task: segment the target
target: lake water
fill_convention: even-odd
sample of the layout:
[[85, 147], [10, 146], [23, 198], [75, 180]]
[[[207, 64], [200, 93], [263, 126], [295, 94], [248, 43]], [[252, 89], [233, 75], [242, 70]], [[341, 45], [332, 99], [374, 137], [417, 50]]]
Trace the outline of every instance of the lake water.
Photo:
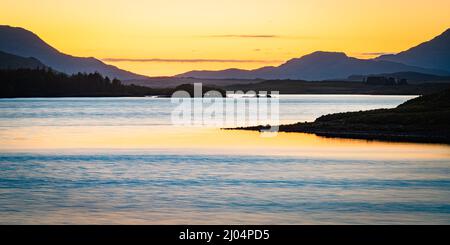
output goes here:
[[[358, 140], [323, 138], [308, 134], [292, 133], [280, 133], [275, 137], [261, 137], [260, 132], [220, 130], [214, 127], [184, 127], [171, 125], [170, 114], [175, 105], [165, 98], [36, 98], [32, 99], [0, 99], [0, 224], [7, 224], [424, 224], [450, 224], [450, 146], [435, 144], [393, 143]], [[288, 95], [280, 97], [280, 119], [282, 123], [313, 120], [320, 115], [338, 112], [394, 107], [411, 98], [406, 96], [324, 95]]]

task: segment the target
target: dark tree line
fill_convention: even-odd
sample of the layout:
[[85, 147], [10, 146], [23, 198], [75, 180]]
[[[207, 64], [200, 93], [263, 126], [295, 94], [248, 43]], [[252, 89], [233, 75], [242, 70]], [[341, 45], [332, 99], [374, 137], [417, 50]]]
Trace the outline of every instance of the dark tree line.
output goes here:
[[123, 85], [119, 79], [112, 79], [105, 77], [98, 73], [80, 73], [72, 75], [57, 72], [48, 68], [43, 69], [28, 69], [6, 70], [0, 70], [0, 97], [6, 98], [11, 97], [58, 97], [105, 96], [140, 96], [166, 94], [166, 91], [141, 86], [131, 85]]
[[[173, 92], [180, 90], [186, 90], [192, 97], [194, 93], [193, 84], [184, 84], [174, 88], [151, 88], [143, 86], [122, 84], [120, 80], [104, 77], [98, 73], [81, 73], [70, 75], [54, 71], [50, 68], [39, 68], [35, 69], [0, 70], [0, 98], [29, 97], [84, 97], [133, 96], [148, 96], [150, 95], [171, 96]], [[225, 91], [217, 88], [203, 87], [203, 93], [212, 90], [216, 90], [225, 96]]]

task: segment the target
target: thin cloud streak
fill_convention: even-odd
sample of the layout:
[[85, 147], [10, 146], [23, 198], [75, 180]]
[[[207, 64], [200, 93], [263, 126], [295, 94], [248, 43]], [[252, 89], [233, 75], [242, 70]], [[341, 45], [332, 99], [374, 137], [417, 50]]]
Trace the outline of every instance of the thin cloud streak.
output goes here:
[[148, 62], [174, 63], [272, 63], [281, 62], [278, 60], [262, 60], [240, 59], [178, 59], [156, 58], [103, 58], [102, 61], [109, 62], [139, 62], [143, 63]]
[[271, 34], [260, 34], [256, 35], [238, 34], [225, 34], [223, 35], [210, 35], [200, 36], [198, 37], [207, 38], [237, 38], [254, 39], [252, 38], [259, 39], [318, 39], [318, 37], [310, 36], [287, 36]]
[[241, 35], [231, 34], [229, 35], [210, 35], [205, 37], [225, 38], [279, 38], [282, 36], [274, 35]]

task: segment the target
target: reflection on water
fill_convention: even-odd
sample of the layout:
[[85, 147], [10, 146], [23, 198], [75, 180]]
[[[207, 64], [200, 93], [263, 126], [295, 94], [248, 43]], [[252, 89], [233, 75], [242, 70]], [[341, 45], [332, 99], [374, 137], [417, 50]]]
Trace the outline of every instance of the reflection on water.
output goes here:
[[267, 155], [290, 156], [302, 156], [330, 158], [370, 159], [368, 158], [385, 159], [438, 159], [450, 157], [449, 147], [445, 145], [429, 144], [399, 143], [330, 138], [321, 137], [311, 134], [281, 132], [275, 137], [261, 137], [261, 133], [253, 131], [189, 128], [161, 126], [155, 127], [98, 127], [70, 127], [70, 131], [67, 127], [31, 127], [26, 129], [20, 128], [9, 129], [7, 134], [3, 134], [0, 145], [4, 152], [43, 152], [52, 152], [55, 148], [60, 152], [104, 152], [107, 148], [110, 154], [118, 154], [122, 151], [128, 151], [132, 150], [158, 153], [193, 154], [201, 155], [210, 154], [235, 155]]
[[[203, 224], [317, 224], [356, 223], [399, 224], [409, 223], [450, 224], [450, 147], [446, 145], [378, 142], [325, 138], [307, 134], [281, 133], [275, 138], [261, 138], [258, 132], [221, 130], [212, 128], [182, 128], [169, 126], [170, 102], [163, 99], [129, 98], [81, 99], [24, 99], [0, 100], [0, 224], [63, 223], [188, 224], [196, 223]], [[293, 96], [280, 100], [281, 116], [283, 122], [292, 122], [295, 117], [308, 120], [317, 113], [324, 114], [333, 112], [395, 106], [408, 98], [399, 96]]]

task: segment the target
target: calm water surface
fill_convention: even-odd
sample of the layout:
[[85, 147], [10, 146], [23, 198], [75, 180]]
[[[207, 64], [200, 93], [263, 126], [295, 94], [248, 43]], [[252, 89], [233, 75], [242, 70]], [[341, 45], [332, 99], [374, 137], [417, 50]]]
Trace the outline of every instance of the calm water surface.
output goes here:
[[[297, 133], [280, 133], [277, 137], [264, 138], [257, 132], [221, 130], [213, 127], [180, 127], [170, 125], [170, 113], [174, 106], [169, 99], [137, 98], [72, 98], [44, 99], [0, 99], [0, 223], [5, 224], [222, 224], [430, 224], [450, 224], [450, 147], [445, 145], [373, 142], [358, 140], [332, 139]], [[405, 96], [319, 95], [283, 96], [280, 102], [280, 119], [283, 123], [310, 120], [327, 113], [394, 107], [410, 98]]]

